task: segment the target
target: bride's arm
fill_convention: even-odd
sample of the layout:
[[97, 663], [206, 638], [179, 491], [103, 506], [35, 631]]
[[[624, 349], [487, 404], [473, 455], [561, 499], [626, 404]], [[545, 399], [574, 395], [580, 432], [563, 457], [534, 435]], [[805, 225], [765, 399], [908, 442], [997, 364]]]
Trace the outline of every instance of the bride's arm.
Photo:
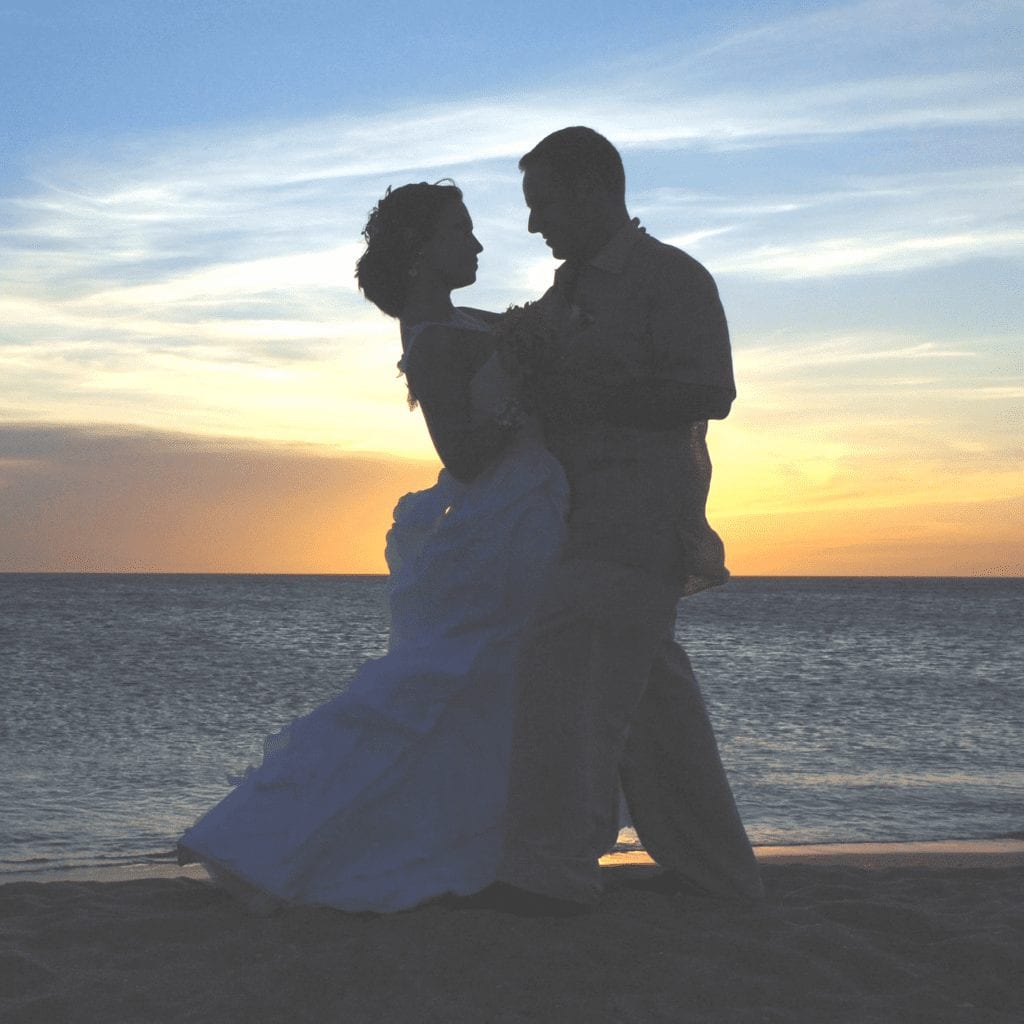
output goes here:
[[[464, 332], [439, 326], [425, 329], [410, 351], [405, 370], [411, 393], [420, 404], [432, 442], [446, 469], [460, 481], [470, 482], [498, 457], [514, 432], [514, 427], [494, 420], [473, 421], [470, 396], [470, 383], [479, 365], [479, 344], [465, 345]], [[471, 341], [478, 341], [480, 332], [472, 332], [475, 336]]]

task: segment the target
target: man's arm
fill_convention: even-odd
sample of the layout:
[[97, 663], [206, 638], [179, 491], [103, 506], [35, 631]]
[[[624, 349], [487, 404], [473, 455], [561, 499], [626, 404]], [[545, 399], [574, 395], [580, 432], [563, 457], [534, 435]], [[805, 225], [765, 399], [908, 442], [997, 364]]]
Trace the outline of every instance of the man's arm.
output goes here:
[[595, 404], [598, 418], [613, 425], [646, 429], [671, 429], [689, 422], [727, 418], [733, 399], [732, 393], [724, 388], [683, 383], [669, 380], [653, 380], [600, 388]]
[[542, 401], [545, 417], [573, 425], [604, 423], [616, 426], [653, 430], [673, 429], [691, 422], [727, 418], [733, 399], [733, 393], [726, 388], [690, 384], [669, 380], [652, 380], [610, 385], [589, 382], [567, 374], [554, 376], [546, 384]]
[[653, 288], [649, 322], [657, 379], [628, 385], [620, 399], [612, 398], [612, 407], [621, 402], [623, 421], [639, 427], [643, 420], [654, 425], [677, 426], [685, 422], [727, 418], [735, 395], [728, 326], [716, 285], [710, 273], [699, 263], [674, 247], [660, 247], [657, 270], [652, 266]]

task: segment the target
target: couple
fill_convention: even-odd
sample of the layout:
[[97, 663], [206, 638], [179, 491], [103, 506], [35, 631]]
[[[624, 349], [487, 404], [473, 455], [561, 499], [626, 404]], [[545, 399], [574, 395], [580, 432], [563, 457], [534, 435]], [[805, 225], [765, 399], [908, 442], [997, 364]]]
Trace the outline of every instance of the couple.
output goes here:
[[758, 899], [762, 886], [687, 656], [672, 639], [678, 598], [726, 580], [722, 545], [704, 517], [710, 474], [705, 421], [727, 416], [734, 393], [727, 328], [713, 279], [696, 261], [646, 234], [626, 213], [622, 159], [604, 136], [575, 126], [551, 134], [520, 160], [530, 231], [541, 234], [561, 265], [542, 299], [502, 315], [452, 306], [451, 292], [474, 283], [480, 246], [458, 187], [415, 183], [388, 192], [369, 217], [356, 276], [366, 297], [401, 323], [403, 371], [444, 467], [435, 486], [400, 499], [387, 540], [392, 625], [388, 654], [363, 665], [340, 695], [267, 740], [264, 761], [181, 838], [179, 860], [204, 862], [213, 876], [255, 908], [308, 903], [353, 911], [401, 911], [442, 896], [464, 897], [466, 904], [537, 915], [578, 913], [594, 905], [602, 892], [597, 860], [616, 840], [621, 791], [645, 848], [665, 870], [665, 887], [683, 883], [724, 898]]

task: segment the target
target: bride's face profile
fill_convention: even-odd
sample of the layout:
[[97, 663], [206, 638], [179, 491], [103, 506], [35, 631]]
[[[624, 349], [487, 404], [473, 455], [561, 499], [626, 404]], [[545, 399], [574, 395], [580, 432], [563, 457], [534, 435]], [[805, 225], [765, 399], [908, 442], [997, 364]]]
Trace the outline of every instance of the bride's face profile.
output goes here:
[[449, 289], [466, 287], [476, 280], [479, 253], [483, 251], [483, 247], [476, 238], [473, 231], [473, 224], [465, 205], [460, 200], [447, 204], [442, 211], [433, 234], [423, 247], [417, 266], [418, 273], [438, 282], [440, 286]]

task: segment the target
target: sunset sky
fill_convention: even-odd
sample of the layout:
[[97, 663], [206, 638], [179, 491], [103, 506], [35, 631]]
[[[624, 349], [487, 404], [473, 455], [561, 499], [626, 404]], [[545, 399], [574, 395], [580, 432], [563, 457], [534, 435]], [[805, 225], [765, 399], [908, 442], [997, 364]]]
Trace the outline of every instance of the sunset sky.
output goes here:
[[395, 367], [400, 351], [396, 324], [361, 299], [352, 277], [365, 216], [388, 185], [452, 176], [462, 187], [484, 249], [478, 283], [457, 299], [492, 309], [538, 296], [556, 265], [540, 238], [528, 235], [516, 160], [547, 132], [569, 124], [590, 124], [622, 149], [630, 209], [655, 236], [684, 248], [715, 275], [731, 325], [739, 396], [732, 415], [709, 434], [716, 473], [709, 510], [736, 574], [1019, 575], [1024, 571], [1024, 366], [1024, 18], [1019, 0], [854, 2], [521, 2], [517, 4], [242, 0], [0, 1], [0, 570], [377, 572], [395, 498], [432, 482], [438, 468], [419, 414], [410, 412]]

